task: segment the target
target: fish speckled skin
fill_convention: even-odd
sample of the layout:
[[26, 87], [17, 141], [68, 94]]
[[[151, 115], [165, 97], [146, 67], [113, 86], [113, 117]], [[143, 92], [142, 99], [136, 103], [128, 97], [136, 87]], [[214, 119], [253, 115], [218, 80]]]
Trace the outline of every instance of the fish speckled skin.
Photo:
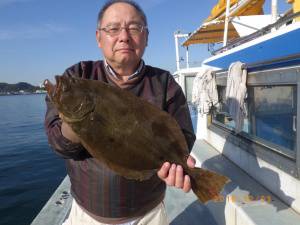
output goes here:
[[127, 91], [107, 84], [99, 81], [60, 76], [56, 76], [56, 86], [54, 86], [47, 80], [45, 84], [49, 97], [55, 105], [62, 116], [64, 121], [68, 123], [80, 139], [82, 144], [89, 152], [94, 157], [122, 176], [131, 179], [143, 180], [147, 179], [155, 173], [162, 165], [166, 161], [173, 163], [182, 165], [185, 174], [191, 175], [192, 188], [194, 192], [202, 202], [219, 197], [219, 193], [228, 179], [223, 176], [210, 171], [198, 168], [191, 169], [185, 164], [189, 155], [188, 148], [183, 134], [175, 119], [167, 113], [161, 110], [155, 106]]

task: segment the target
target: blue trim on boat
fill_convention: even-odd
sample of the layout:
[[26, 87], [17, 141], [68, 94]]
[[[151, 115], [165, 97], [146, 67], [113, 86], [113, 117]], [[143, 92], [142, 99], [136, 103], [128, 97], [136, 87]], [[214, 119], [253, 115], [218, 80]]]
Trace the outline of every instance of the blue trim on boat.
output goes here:
[[276, 36], [272, 38], [240, 50], [240, 51], [230, 53], [222, 56], [222, 53], [220, 53], [220, 56], [215, 59], [209, 59], [204, 62], [205, 65], [207, 65], [225, 69], [229, 67], [231, 63], [237, 61], [241, 61], [247, 64], [252, 64], [268, 60], [269, 61], [273, 59], [286, 57], [300, 53], [300, 45], [298, 44], [300, 35], [300, 28], [298, 28], [289, 32]]
[[262, 70], [275, 69], [280, 68], [293, 66], [300, 65], [300, 56], [299, 58], [287, 60], [280, 61], [267, 64], [251, 65], [247, 67], [247, 71], [250, 72], [260, 71]]

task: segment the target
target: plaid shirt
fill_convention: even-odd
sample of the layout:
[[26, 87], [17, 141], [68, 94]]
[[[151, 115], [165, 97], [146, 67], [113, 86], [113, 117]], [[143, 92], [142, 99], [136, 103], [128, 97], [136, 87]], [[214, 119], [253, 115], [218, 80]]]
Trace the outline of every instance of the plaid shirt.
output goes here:
[[[142, 215], [153, 208], [163, 200], [165, 191], [165, 183], [160, 180], [155, 173], [149, 180], [141, 181], [131, 180], [121, 177], [93, 158], [89, 154], [82, 145], [72, 143], [61, 135], [61, 122], [56, 109], [46, 96], [47, 110], [45, 120], [45, 127], [49, 143], [56, 153], [65, 158], [67, 169], [71, 182], [71, 191], [73, 196], [79, 205], [89, 214], [100, 221], [104, 218], [110, 218], [111, 220], [123, 218], [131, 218]], [[137, 76], [122, 87], [128, 90], [171, 114], [177, 121], [181, 128], [186, 138], [190, 151], [194, 143], [195, 137], [193, 130], [191, 120], [185, 97], [180, 87], [169, 72], [160, 69], [144, 65]], [[110, 74], [107, 70], [103, 61], [87, 61], [76, 64], [65, 71], [64, 75], [80, 77], [84, 79], [89, 79], [98, 80], [117, 86]]]

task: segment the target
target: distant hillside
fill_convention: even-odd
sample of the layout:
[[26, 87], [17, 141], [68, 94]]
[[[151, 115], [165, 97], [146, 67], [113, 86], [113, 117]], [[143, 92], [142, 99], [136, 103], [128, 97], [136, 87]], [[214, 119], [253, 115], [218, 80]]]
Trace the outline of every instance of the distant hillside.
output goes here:
[[22, 94], [35, 93], [43, 90], [43, 89], [37, 86], [34, 86], [30, 84], [25, 82], [20, 82], [15, 84], [1, 83], [0, 81], [0, 95], [7, 94]]

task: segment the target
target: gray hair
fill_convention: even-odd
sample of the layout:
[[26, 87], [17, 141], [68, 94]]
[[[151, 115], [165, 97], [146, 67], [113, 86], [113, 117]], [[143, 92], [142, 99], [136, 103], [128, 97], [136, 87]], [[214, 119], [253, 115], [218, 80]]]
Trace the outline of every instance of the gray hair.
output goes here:
[[103, 6], [100, 10], [98, 14], [97, 24], [97, 28], [100, 28], [100, 25], [103, 18], [103, 16], [106, 10], [112, 5], [116, 3], [125, 3], [131, 5], [133, 7], [134, 7], [141, 17], [143, 21], [145, 26], [147, 26], [147, 19], [145, 14], [141, 7], [134, 1], [130, 0], [108, 0]]

